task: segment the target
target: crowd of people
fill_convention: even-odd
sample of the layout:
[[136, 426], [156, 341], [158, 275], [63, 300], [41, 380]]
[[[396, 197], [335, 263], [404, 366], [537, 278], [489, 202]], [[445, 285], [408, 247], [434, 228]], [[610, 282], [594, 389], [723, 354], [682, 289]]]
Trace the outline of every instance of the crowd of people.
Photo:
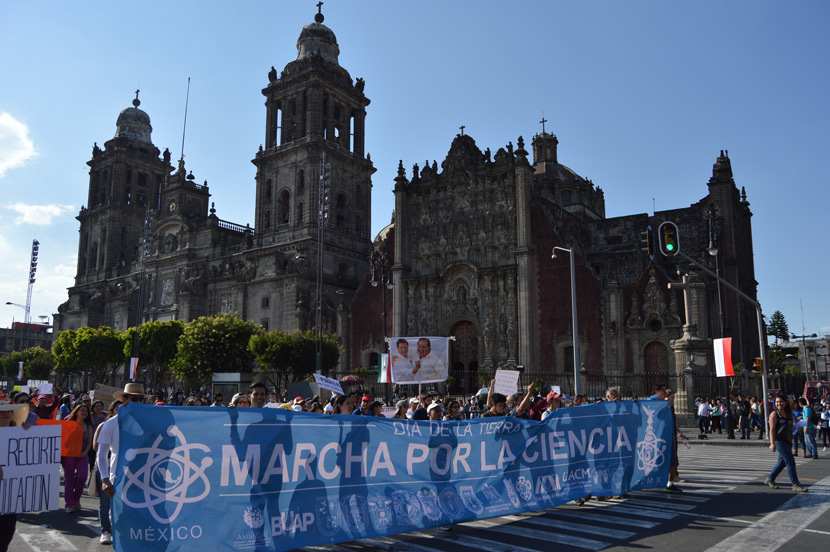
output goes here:
[[[0, 400], [0, 427], [22, 426], [28, 429], [40, 419], [73, 420], [83, 428], [78, 456], [63, 457], [65, 513], [74, 514], [81, 510], [80, 498], [85, 488], [90, 496], [99, 498], [100, 543], [112, 544], [110, 500], [114, 494], [114, 473], [118, 452], [117, 412], [120, 406], [130, 402], [143, 402], [156, 405], [225, 407], [224, 396], [205, 389], [185, 395], [180, 389], [168, 392], [146, 393], [142, 384], [132, 382], [114, 394], [110, 405], [78, 391], [52, 396], [13, 391], [6, 400]], [[558, 409], [578, 407], [596, 402], [622, 400], [619, 390], [613, 387], [606, 389], [605, 399], [579, 395], [569, 398], [554, 390], [542, 394], [531, 383], [526, 392], [508, 396], [494, 391], [495, 383], [493, 379], [487, 392], [463, 400], [428, 391], [411, 398], [399, 398], [386, 404], [365, 391], [334, 395], [326, 402], [318, 396], [289, 398], [270, 389], [262, 382], [253, 383], [245, 393], [235, 393], [226, 407], [277, 408], [328, 415], [361, 415], [413, 420], [456, 421], [503, 416], [542, 421]], [[776, 478], [786, 467], [794, 492], [808, 491], [799, 482], [794, 459], [800, 447], [805, 457], [819, 458], [817, 436], [821, 438], [824, 452], [830, 439], [830, 399], [808, 401], [805, 397], [794, 398], [780, 395], [767, 405], [753, 397], [697, 397], [695, 401], [701, 435], [716, 433], [740, 431], [741, 439], [750, 439], [754, 430], [759, 431], [757, 439], [763, 439], [765, 430], [770, 442], [770, 450], [778, 453], [778, 460], [764, 483], [777, 490]], [[678, 467], [678, 442], [687, 440], [678, 427], [674, 413], [674, 393], [663, 384], [657, 384], [648, 400], [666, 400], [670, 402], [673, 421], [670, 469], [666, 492], [680, 494]], [[0, 552], [5, 552], [14, 531], [16, 514], [0, 515]], [[586, 495], [575, 502], [581, 506], [593, 497]], [[598, 496], [599, 501], [610, 500], [611, 496]]]

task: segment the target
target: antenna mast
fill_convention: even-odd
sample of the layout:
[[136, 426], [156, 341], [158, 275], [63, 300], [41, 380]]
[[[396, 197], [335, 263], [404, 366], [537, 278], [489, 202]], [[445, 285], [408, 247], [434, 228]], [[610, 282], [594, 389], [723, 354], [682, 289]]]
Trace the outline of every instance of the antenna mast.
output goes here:
[[190, 76], [188, 77], [187, 91], [186, 98], [186, 102], [184, 116], [183, 133], [182, 140], [181, 155], [180, 160], [184, 160], [184, 151], [185, 139], [186, 127], [187, 113], [189, 101]]
[[25, 324], [31, 324], [31, 317], [30, 313], [31, 309], [31, 303], [33, 290], [33, 286], [35, 282], [35, 278], [37, 266], [39, 250], [39, 241], [35, 238], [32, 243], [29, 277], [28, 280], [28, 285], [27, 298], [25, 308]]

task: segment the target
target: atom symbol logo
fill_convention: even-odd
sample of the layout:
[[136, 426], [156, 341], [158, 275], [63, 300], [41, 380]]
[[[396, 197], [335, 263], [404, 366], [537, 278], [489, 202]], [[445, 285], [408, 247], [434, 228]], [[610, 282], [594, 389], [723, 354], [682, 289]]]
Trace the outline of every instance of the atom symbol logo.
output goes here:
[[[132, 472], [129, 467], [125, 470], [126, 483], [122, 491], [122, 498], [125, 504], [135, 508], [148, 508], [154, 519], [159, 523], [168, 524], [178, 516], [184, 504], [200, 501], [207, 496], [210, 490], [210, 484], [204, 472], [212, 463], [212, 459], [208, 457], [202, 458], [200, 466], [191, 460], [191, 452], [196, 449], [208, 454], [211, 450], [204, 444], [188, 444], [184, 436], [177, 426], [171, 425], [167, 431], [168, 435], [175, 437], [181, 444], [171, 450], [160, 449], [159, 445], [164, 437], [158, 436], [151, 448], [127, 449], [125, 459], [132, 463], [139, 455], [146, 455], [146, 460], [137, 471]], [[141, 491], [144, 500], [136, 503], [128, 495], [132, 486]], [[166, 510], [162, 507], [159, 512], [155, 507], [167, 503], [175, 503], [175, 508], [169, 516], [165, 516]], [[202, 492], [197, 496], [188, 496], [188, 490], [193, 485], [202, 485]]]
[[653, 471], [661, 466], [665, 460], [665, 453], [666, 447], [665, 440], [658, 438], [653, 427], [653, 418], [654, 410], [644, 407], [642, 407], [648, 418], [646, 433], [643, 441], [637, 444], [637, 463], [638, 469], [643, 470], [647, 476]]

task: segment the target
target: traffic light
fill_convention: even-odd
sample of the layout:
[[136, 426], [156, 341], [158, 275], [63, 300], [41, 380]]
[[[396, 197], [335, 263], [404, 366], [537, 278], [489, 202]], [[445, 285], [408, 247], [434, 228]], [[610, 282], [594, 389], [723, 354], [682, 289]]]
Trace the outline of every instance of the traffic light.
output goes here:
[[763, 370], [763, 365], [761, 357], [755, 357], [753, 363], [753, 372], [756, 373], [761, 373]]
[[666, 256], [676, 256], [679, 252], [679, 239], [677, 226], [675, 223], [666, 221], [659, 226], [658, 233], [659, 248], [662, 254]]
[[654, 260], [654, 236], [652, 225], [648, 225], [647, 230], [640, 232], [640, 238], [643, 245], [641, 249], [647, 253], [650, 259]]

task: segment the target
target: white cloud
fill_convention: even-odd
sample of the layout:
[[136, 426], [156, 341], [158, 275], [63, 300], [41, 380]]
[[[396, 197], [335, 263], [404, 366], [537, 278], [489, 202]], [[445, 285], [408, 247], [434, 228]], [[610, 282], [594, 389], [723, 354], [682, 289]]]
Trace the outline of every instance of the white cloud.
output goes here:
[[74, 207], [70, 205], [60, 205], [56, 204], [46, 205], [31, 205], [19, 202], [17, 203], [5, 205], [6, 208], [17, 212], [21, 215], [15, 219], [15, 224], [21, 224], [26, 223], [41, 226], [48, 226], [52, 224], [54, 218], [68, 212], [74, 211]]
[[37, 154], [34, 144], [28, 136], [29, 130], [27, 125], [15, 119], [9, 113], [0, 113], [0, 178], [2, 178], [9, 169], [21, 167], [31, 158]]

